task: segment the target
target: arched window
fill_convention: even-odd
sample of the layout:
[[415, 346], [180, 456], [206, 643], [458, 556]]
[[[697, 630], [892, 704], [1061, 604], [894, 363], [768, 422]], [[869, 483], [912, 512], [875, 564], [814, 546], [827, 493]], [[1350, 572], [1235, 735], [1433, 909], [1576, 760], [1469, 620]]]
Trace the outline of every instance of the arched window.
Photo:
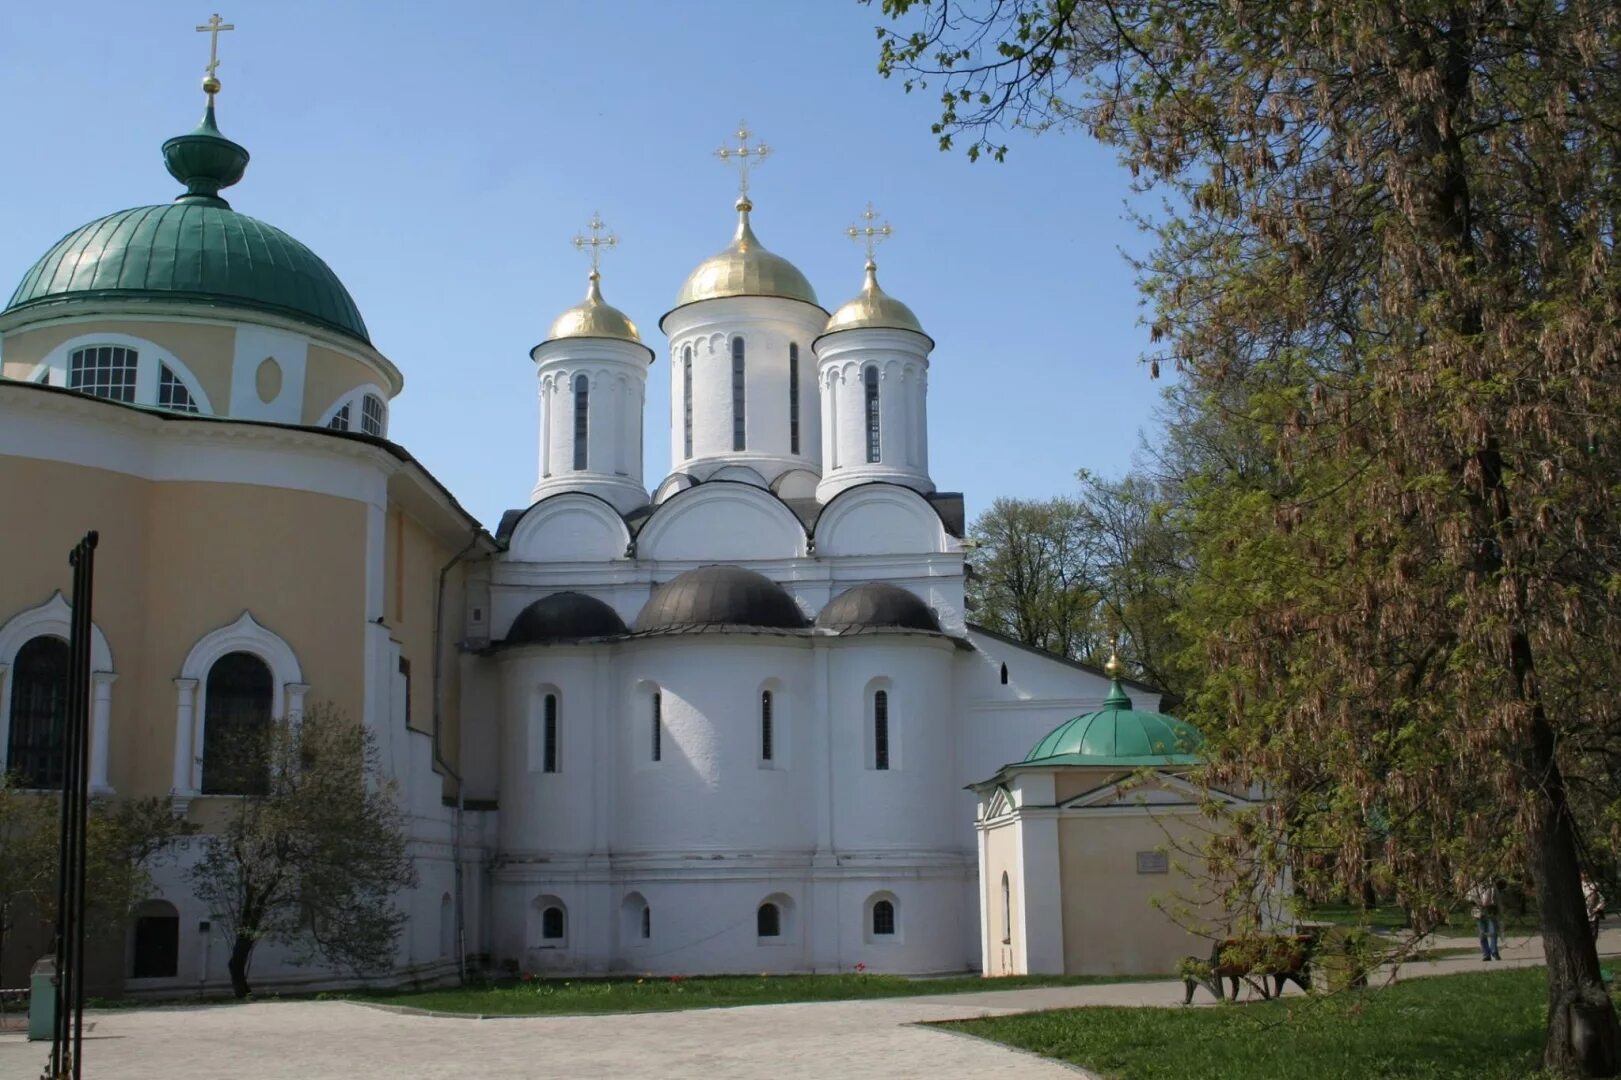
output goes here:
[[70, 356], [69, 388], [94, 396], [127, 403], [135, 402], [138, 350], [121, 346], [104, 346], [75, 349]]
[[682, 371], [683, 397], [683, 435], [684, 457], [689, 458], [693, 455], [693, 391], [692, 376], [693, 370], [691, 345], [683, 349]]
[[58, 789], [62, 786], [65, 769], [64, 751], [70, 662], [68, 641], [54, 636], [37, 636], [25, 643], [17, 652], [11, 676], [11, 713], [5, 765], [23, 788]]
[[871, 909], [872, 931], [873, 936], [893, 936], [895, 932], [895, 909], [893, 903], [887, 899], [880, 899], [873, 904]]
[[542, 771], [548, 773], [558, 773], [558, 700], [556, 694], [546, 694], [543, 703], [543, 742]]
[[1000, 673], [1000, 683], [1003, 685], [1007, 685], [1009, 680], [1009, 672], [1007, 664], [1005, 662], [1001, 664]]
[[732, 339], [732, 409], [733, 451], [742, 451], [746, 449], [745, 391], [745, 346], [741, 336]]
[[137, 908], [132, 927], [131, 978], [174, 978], [178, 973], [179, 922], [177, 910], [168, 902], [155, 900], [144, 903]]
[[651, 761], [656, 762], [661, 761], [662, 747], [662, 691], [655, 690], [651, 697]]
[[873, 767], [878, 770], [888, 770], [890, 766], [889, 707], [887, 690], [877, 690], [873, 696], [873, 744], [874, 750]]
[[565, 912], [561, 907], [553, 905], [545, 908], [542, 914], [541, 936], [543, 940], [549, 940], [554, 941], [563, 939], [565, 935]]
[[361, 426], [363, 433], [382, 438], [385, 432], [385, 407], [381, 398], [374, 394], [367, 393], [361, 399], [362, 413]]
[[157, 403], [160, 407], [180, 412], [198, 413], [200, 409], [186, 386], [167, 364], [160, 364], [160, 372]]
[[327, 425], [330, 430], [349, 431], [351, 426], [350, 420], [351, 408], [350, 403], [346, 403], [334, 413]]
[[761, 760], [767, 762], [773, 761], [773, 692], [769, 690], [764, 690], [761, 695], [760, 720]]
[[589, 378], [583, 373], [575, 376], [573, 383], [574, 401], [574, 422], [573, 469], [578, 470], [587, 469], [588, 456]]
[[640, 936], [644, 939], [650, 939], [651, 935], [651, 926], [650, 907], [644, 904], [641, 909], [640, 920]]
[[764, 938], [769, 937], [778, 937], [781, 933], [781, 914], [777, 904], [768, 902], [761, 905], [757, 911], [757, 936]]
[[1011, 943], [1011, 906], [1010, 883], [1008, 874], [1004, 871], [1001, 877], [1001, 905], [1002, 927], [1002, 943], [1007, 944]]
[[800, 451], [800, 397], [799, 374], [799, 352], [797, 343], [789, 343], [789, 419], [790, 453], [797, 455]]
[[268, 750], [273, 708], [274, 682], [269, 666], [256, 655], [241, 651], [226, 654], [213, 664], [207, 677], [202, 780], [203, 794], [257, 795], [265, 793], [268, 787]]
[[870, 366], [863, 371], [865, 402], [867, 454], [866, 459], [868, 463], [878, 463], [881, 459], [879, 376], [876, 367]]

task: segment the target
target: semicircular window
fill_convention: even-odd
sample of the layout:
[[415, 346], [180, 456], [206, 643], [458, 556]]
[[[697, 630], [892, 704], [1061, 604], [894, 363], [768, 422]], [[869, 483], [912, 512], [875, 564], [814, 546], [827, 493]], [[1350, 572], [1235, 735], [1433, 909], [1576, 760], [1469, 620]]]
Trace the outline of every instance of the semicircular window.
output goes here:
[[167, 364], [160, 364], [160, 372], [157, 403], [160, 407], [180, 412], [197, 414], [200, 410], [193, 396], [186, 386]]

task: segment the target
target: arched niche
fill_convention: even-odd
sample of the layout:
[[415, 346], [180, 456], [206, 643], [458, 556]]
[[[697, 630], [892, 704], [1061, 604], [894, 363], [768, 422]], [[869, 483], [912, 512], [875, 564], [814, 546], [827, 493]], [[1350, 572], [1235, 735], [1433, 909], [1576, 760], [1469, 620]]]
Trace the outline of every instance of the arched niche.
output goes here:
[[609, 503], [595, 496], [578, 492], [567, 492], [548, 497], [535, 504], [520, 518], [509, 540], [508, 560], [524, 562], [559, 562], [580, 561], [599, 562], [625, 558], [631, 537], [623, 519]]
[[875, 483], [849, 488], [835, 496], [823, 510], [815, 525], [816, 551], [823, 556], [920, 554], [943, 553], [951, 550], [951, 539], [935, 509], [920, 495], [909, 488], [891, 484]]
[[727, 481], [712, 481], [679, 493], [657, 507], [638, 537], [637, 552], [641, 559], [722, 563], [802, 557], [807, 553], [807, 537], [799, 520], [775, 495], [752, 485]]

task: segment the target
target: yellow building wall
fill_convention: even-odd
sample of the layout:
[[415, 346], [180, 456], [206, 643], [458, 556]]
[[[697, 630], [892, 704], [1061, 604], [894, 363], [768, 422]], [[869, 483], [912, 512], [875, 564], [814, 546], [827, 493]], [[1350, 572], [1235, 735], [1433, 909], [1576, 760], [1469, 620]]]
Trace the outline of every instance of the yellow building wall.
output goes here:
[[[304, 388], [303, 411], [303, 423], [310, 425], [318, 424], [326, 410], [332, 406], [339, 397], [363, 385], [383, 385], [381, 378], [372, 368], [358, 360], [331, 349], [313, 343], [309, 346]], [[351, 430], [359, 431], [360, 417], [351, 416]]]
[[[995, 976], [1025, 973], [1018, 959], [1023, 949], [1024, 933], [1022, 907], [1022, 881], [1019, 865], [1017, 829], [1010, 823], [984, 832], [985, 854], [985, 874], [982, 883], [983, 932], [988, 946], [988, 965], [984, 975]], [[1009, 931], [1004, 942], [1001, 882], [1005, 873], [1009, 883]]]
[[197, 640], [250, 610], [257, 621], [289, 642], [311, 689], [306, 702], [329, 701], [358, 720], [362, 712], [366, 511], [357, 501], [262, 486], [191, 482], [156, 483], [103, 470], [34, 459], [9, 458], [0, 463], [0, 507], [28, 509], [4, 531], [4, 573], [0, 575], [0, 622], [45, 601], [54, 590], [71, 591], [67, 551], [89, 529], [99, 530], [93, 616], [108, 641], [118, 679], [111, 691], [108, 780], [122, 796], [160, 795], [172, 787], [176, 698], [174, 682]]
[[4, 340], [4, 375], [21, 381], [30, 378], [35, 368], [56, 348], [69, 339], [97, 333], [117, 333], [148, 340], [171, 353], [186, 366], [197, 379], [217, 414], [229, 412], [230, 386], [236, 332], [233, 326], [174, 322], [149, 322], [137, 320], [95, 320], [21, 329], [7, 334]]
[[1060, 818], [1058, 831], [1063, 913], [1064, 969], [1068, 974], [1170, 974], [1184, 956], [1208, 954], [1209, 942], [1182, 928], [1153, 903], [1157, 898], [1175, 910], [1174, 894], [1197, 895], [1197, 885], [1175, 868], [1178, 861], [1193, 866], [1197, 863], [1171, 849], [1169, 873], [1138, 874], [1135, 855], [1167, 846], [1169, 836], [1196, 845], [1195, 824], [1183, 816], [1160, 812], [1151, 817], [1144, 815], [1083, 814]]

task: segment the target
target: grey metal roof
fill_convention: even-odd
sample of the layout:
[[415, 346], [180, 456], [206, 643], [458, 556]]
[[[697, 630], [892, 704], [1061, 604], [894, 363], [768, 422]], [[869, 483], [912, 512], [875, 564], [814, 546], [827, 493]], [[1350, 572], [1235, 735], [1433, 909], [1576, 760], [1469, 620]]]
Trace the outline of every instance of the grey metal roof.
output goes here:
[[534, 602], [524, 609], [514, 621], [504, 640], [507, 646], [607, 637], [625, 634], [628, 628], [614, 609], [602, 600], [582, 593], [566, 591], [552, 594]]
[[900, 628], [923, 631], [942, 632], [937, 616], [925, 602], [907, 589], [890, 583], [870, 582], [848, 589], [826, 605], [816, 619], [816, 627], [838, 630], [881, 627]]
[[792, 598], [783, 588], [761, 574], [732, 565], [711, 565], [684, 572], [656, 589], [636, 620], [634, 628], [637, 633], [668, 629], [715, 626], [763, 627], [789, 629], [806, 628], [807, 621]]

